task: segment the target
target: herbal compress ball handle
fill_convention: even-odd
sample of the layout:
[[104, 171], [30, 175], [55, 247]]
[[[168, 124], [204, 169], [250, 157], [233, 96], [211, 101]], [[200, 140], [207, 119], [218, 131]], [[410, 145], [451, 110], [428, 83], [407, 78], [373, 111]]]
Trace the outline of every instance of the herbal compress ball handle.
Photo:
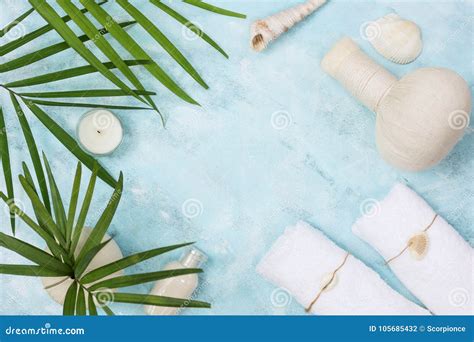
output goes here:
[[410, 73], [399, 80], [393, 75], [370, 58], [349, 38], [343, 38], [333, 46], [323, 59], [321, 65], [324, 71], [340, 82], [350, 93], [366, 106], [377, 114], [376, 127], [376, 141], [379, 152], [387, 162], [403, 170], [418, 171], [434, 166], [446, 156], [462, 136], [469, 123], [471, 108], [471, 97], [468, 85], [463, 78], [451, 70], [443, 68], [421, 68]]

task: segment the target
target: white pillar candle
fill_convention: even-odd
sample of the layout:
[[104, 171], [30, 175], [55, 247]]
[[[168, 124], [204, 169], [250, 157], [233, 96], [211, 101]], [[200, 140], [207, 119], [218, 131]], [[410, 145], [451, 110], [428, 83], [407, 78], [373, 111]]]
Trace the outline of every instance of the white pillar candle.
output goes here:
[[103, 155], [111, 153], [118, 147], [122, 140], [123, 136], [123, 130], [120, 120], [111, 112], [104, 109], [96, 109], [86, 113], [81, 119], [78, 125], [77, 131], [77, 135], [80, 143], [84, 149], [93, 154], [99, 155]]

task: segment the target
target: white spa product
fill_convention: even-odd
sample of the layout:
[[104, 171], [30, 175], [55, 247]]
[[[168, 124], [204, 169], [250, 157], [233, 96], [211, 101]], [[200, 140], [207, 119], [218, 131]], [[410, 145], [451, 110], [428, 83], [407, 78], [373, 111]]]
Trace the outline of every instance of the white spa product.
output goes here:
[[361, 32], [364, 36], [372, 45], [378, 53], [387, 59], [395, 63], [402, 64], [406, 64], [412, 62], [420, 55], [423, 45], [421, 35], [421, 31], [417, 25], [413, 22], [402, 18], [394, 13], [390, 13], [373, 22], [368, 23], [364, 28], [365, 32]]
[[[199, 282], [197, 274], [189, 274], [165, 279], [157, 281], [150, 294], [155, 295], [176, 298], [190, 299], [193, 293], [197, 287]], [[168, 270], [188, 268], [198, 268], [207, 258], [205, 254], [198, 249], [193, 247], [178, 261], [172, 261], [165, 266], [163, 270]], [[145, 312], [149, 315], [176, 315], [180, 308], [172, 307], [165, 307], [146, 305], [145, 308]]]
[[[474, 315], [473, 296], [473, 270], [474, 250], [452, 226], [432, 209], [428, 203], [415, 192], [403, 184], [395, 185], [386, 197], [378, 202], [376, 214], [362, 216], [353, 224], [352, 229], [354, 233], [373, 247], [382, 255], [388, 265], [409, 291], [415, 295], [428, 309], [436, 315]], [[470, 206], [466, 206], [465, 210], [471, 210]]]
[[[116, 242], [112, 239], [103, 247], [91, 261], [83, 273], [84, 275], [93, 270], [110, 263], [114, 262], [123, 258], [123, 256], [119, 247]], [[43, 277], [41, 279], [44, 287], [51, 298], [60, 304], [64, 304], [66, 293], [73, 281], [70, 277]], [[78, 242], [74, 255], [77, 257], [90, 234], [92, 230], [91, 228], [84, 227]], [[106, 291], [98, 297], [107, 301], [107, 298], [102, 298], [102, 296], [111, 296], [113, 290], [109, 289], [99, 289], [98, 292]], [[114, 277], [121, 276], [123, 272], [122, 271], [118, 271], [100, 279], [96, 282], [101, 281]], [[109, 240], [111, 237], [107, 234], [105, 234], [102, 242]], [[96, 283], [94, 282], [88, 284], [89, 285]]]
[[301, 4], [290, 8], [263, 19], [257, 20], [251, 25], [251, 46], [255, 51], [259, 52], [266, 48], [269, 43], [279, 37], [283, 33], [287, 31], [296, 24], [304, 19], [324, 4], [327, 0], [309, 0]]
[[276, 241], [257, 266], [257, 272], [276, 286], [268, 301], [269, 306], [282, 308], [292, 301], [298, 301], [309, 313], [319, 315], [430, 315], [428, 311], [410, 301], [394, 290], [383, 281], [379, 275], [361, 261], [335, 244], [321, 232], [304, 222], [300, 221], [293, 226], [287, 227], [284, 232]]
[[98, 155], [104, 155], [112, 153], [121, 143], [123, 136], [123, 129], [120, 121], [113, 113], [105, 109], [96, 109], [86, 113], [80, 120], [77, 127], [77, 135], [80, 143], [84, 149], [93, 154]]
[[456, 73], [446, 68], [421, 68], [409, 73], [399, 80], [392, 74], [376, 63], [362, 51], [351, 39], [346, 37], [342, 39], [326, 54], [321, 63], [323, 70], [337, 80], [362, 103], [377, 114], [376, 127], [376, 141], [379, 152], [387, 162], [400, 169], [411, 171], [419, 171], [432, 167], [442, 160], [462, 137], [469, 123], [471, 108], [471, 94], [466, 81]]

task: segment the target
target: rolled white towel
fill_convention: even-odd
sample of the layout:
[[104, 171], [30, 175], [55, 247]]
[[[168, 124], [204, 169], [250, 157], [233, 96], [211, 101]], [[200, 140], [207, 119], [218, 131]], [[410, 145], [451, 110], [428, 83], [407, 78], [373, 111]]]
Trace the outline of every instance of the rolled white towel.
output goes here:
[[467, 242], [459, 235], [455, 229], [434, 211], [420, 196], [403, 184], [396, 184], [385, 199], [376, 204], [370, 215], [362, 216], [352, 227], [353, 232], [378, 250], [398, 277], [411, 292], [416, 296], [435, 314], [448, 315], [471, 315], [473, 311], [472, 301], [473, 279], [473, 250]]
[[[274, 284], [287, 290], [296, 300], [313, 314], [328, 315], [430, 315], [428, 311], [410, 301], [392, 289], [381, 279], [379, 275], [356, 258], [337, 246], [320, 232], [304, 222], [299, 221], [295, 226], [287, 227], [284, 234], [278, 238], [270, 250], [263, 258], [257, 266], [257, 271]], [[322, 290], [331, 278], [335, 274], [333, 279], [329, 286]]]

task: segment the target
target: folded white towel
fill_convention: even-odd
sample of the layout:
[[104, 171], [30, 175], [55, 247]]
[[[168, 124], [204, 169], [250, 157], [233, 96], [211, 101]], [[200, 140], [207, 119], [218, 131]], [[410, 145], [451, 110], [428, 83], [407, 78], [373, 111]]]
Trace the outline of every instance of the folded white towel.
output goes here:
[[428, 311], [411, 302], [388, 286], [375, 272], [350, 254], [344, 262], [348, 253], [337, 246], [320, 232], [304, 222], [299, 222], [294, 226], [288, 227], [257, 266], [257, 271], [271, 282], [283, 288], [292, 294], [298, 302], [306, 308], [309, 307], [324, 285], [336, 269], [341, 266], [336, 273], [335, 280], [330, 284], [335, 285], [322, 292], [309, 311], [314, 314], [327, 315], [429, 315]]
[[397, 183], [385, 199], [375, 205], [370, 215], [362, 216], [353, 226], [352, 231], [377, 249], [387, 261], [396, 256], [406, 247], [410, 238], [424, 230], [433, 222], [424, 234], [428, 237], [428, 246], [424, 257], [420, 260], [413, 257], [409, 250], [405, 250], [402, 254], [388, 263], [394, 272], [409, 290], [416, 296], [435, 314], [458, 315], [469, 315], [473, 313], [472, 301], [473, 279], [473, 250], [465, 240], [457, 233], [455, 229], [441, 217], [437, 215], [427, 203], [413, 191], [404, 185]]

